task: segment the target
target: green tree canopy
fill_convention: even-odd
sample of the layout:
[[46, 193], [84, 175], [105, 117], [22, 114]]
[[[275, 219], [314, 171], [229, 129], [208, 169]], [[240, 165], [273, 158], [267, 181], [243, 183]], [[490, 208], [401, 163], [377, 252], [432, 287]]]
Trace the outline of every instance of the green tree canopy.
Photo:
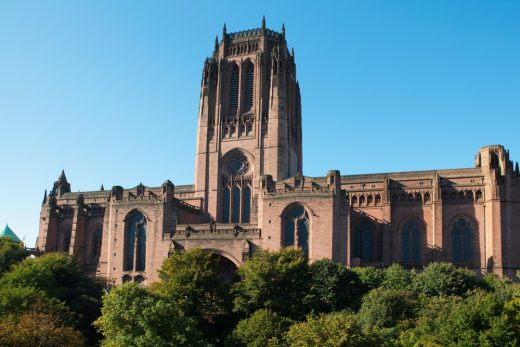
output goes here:
[[165, 260], [159, 272], [160, 281], [151, 286], [152, 290], [181, 309], [185, 315], [196, 319], [200, 328], [209, 336], [219, 339], [223, 339], [225, 334], [232, 330], [235, 321], [231, 314], [231, 301], [228, 284], [219, 279], [218, 265], [211, 253], [200, 249], [194, 249], [189, 251], [173, 253], [169, 258]]
[[102, 286], [87, 275], [75, 259], [63, 253], [49, 253], [43, 256], [32, 259], [25, 259], [20, 263], [13, 266], [12, 270], [4, 274], [0, 279], [0, 288], [14, 288], [27, 287], [36, 289], [41, 291], [51, 298], [64, 302], [76, 318], [76, 325], [91, 341], [95, 341], [95, 332], [91, 324], [100, 314]]
[[384, 274], [382, 270], [371, 267], [355, 267], [350, 270], [357, 274], [361, 283], [360, 290], [363, 294], [368, 292], [373, 289], [377, 288], [381, 286], [384, 280]]
[[417, 296], [414, 292], [407, 290], [402, 290], [378, 288], [373, 290], [364, 296], [362, 305], [358, 315], [360, 323], [365, 327], [386, 328], [390, 328], [395, 327], [401, 321], [414, 317], [418, 302]]
[[383, 275], [383, 280], [381, 286], [388, 289], [396, 289], [400, 290], [405, 289], [412, 289], [412, 283], [415, 273], [411, 271], [405, 269], [400, 265], [394, 263], [389, 267], [384, 270]]
[[228, 341], [228, 345], [235, 346], [259, 347], [270, 346], [274, 346], [279, 345], [282, 340], [285, 333], [291, 325], [292, 321], [275, 313], [265, 309], [261, 309], [254, 312], [250, 317], [240, 321], [232, 333]]
[[9, 271], [13, 264], [15, 264], [21, 261], [31, 254], [26, 250], [21, 242], [17, 242], [8, 237], [0, 237], [0, 276], [7, 271]]
[[294, 319], [298, 319], [304, 316], [308, 310], [307, 306], [309, 289], [309, 267], [302, 250], [289, 247], [275, 252], [257, 251], [251, 259], [237, 270], [241, 280], [233, 286], [234, 300], [234, 310], [248, 315], [257, 310], [263, 308], [271, 310], [283, 316]]
[[101, 346], [120, 347], [134, 346], [139, 347], [186, 346], [202, 346], [206, 345], [193, 319], [184, 315], [181, 310], [168, 301], [135, 283], [126, 283], [114, 289], [103, 298], [102, 315], [95, 323], [105, 337]]
[[310, 266], [310, 281], [311, 283], [310, 292], [312, 296], [312, 308], [317, 312], [329, 312], [342, 310], [348, 307], [353, 307], [356, 293], [356, 288], [360, 283], [357, 274], [350, 271], [342, 264], [336, 263], [330, 260], [326, 259], [313, 262]]
[[464, 294], [469, 290], [475, 288], [477, 283], [475, 273], [469, 270], [457, 268], [457, 267], [450, 263], [431, 263], [421, 272], [414, 278], [413, 283], [414, 288], [419, 292], [428, 296], [439, 296], [460, 295]]
[[61, 317], [54, 314], [31, 311], [28, 311], [15, 318], [11, 319], [0, 319], [0, 346], [23, 347], [28, 346], [51, 347], [59, 347], [63, 346], [72, 347], [82, 347], [87, 346], [83, 335], [78, 331], [71, 327], [63, 325]]
[[363, 334], [361, 327], [357, 324], [353, 315], [339, 312], [323, 314], [316, 316], [309, 316], [306, 322], [296, 324], [291, 326], [286, 336], [287, 345], [291, 347], [312, 347], [316, 346], [325, 347], [360, 347], [381, 346], [385, 345], [384, 341], [380, 340], [377, 335], [368, 336]]

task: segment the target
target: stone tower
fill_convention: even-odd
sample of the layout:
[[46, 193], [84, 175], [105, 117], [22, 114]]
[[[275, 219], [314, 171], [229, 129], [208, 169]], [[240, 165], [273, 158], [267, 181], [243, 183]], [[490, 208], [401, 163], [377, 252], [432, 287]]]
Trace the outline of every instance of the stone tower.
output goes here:
[[[293, 50], [289, 52], [285, 38], [285, 28], [282, 24], [281, 33], [267, 29], [263, 18], [262, 27], [228, 34], [224, 24], [221, 41], [217, 36], [212, 56], [206, 59], [202, 73], [195, 170], [195, 195], [204, 200], [203, 209], [210, 219], [226, 223], [256, 223], [256, 197], [250, 192], [257, 192], [261, 176], [270, 175], [275, 181], [294, 176], [302, 170], [301, 102]], [[233, 199], [247, 200], [239, 209], [218, 207], [229, 205]]]

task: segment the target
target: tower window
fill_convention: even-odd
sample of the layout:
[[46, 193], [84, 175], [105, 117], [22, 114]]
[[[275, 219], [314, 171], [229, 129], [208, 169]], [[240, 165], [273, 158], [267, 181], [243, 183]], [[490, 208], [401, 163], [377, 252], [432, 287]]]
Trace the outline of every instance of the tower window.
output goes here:
[[250, 111], [253, 105], [253, 101], [254, 97], [253, 95], [254, 91], [254, 66], [252, 62], [248, 62], [245, 67], [244, 88], [244, 112]]
[[251, 186], [250, 165], [246, 156], [241, 151], [236, 151], [227, 156], [222, 165], [223, 176], [222, 177], [222, 190], [220, 218], [221, 223], [250, 223], [251, 197]]
[[232, 66], [230, 80], [229, 103], [229, 114], [232, 115], [236, 115], [238, 107], [238, 102], [239, 80], [239, 69], [237, 65], [233, 64]]

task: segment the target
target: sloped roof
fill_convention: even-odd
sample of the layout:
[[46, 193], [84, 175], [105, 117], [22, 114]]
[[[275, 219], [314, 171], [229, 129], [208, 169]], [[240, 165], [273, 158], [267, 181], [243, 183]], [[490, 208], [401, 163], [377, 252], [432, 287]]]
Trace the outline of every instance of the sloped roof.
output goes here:
[[5, 228], [0, 232], [0, 237], [8, 237], [17, 242], [21, 242], [21, 241], [18, 237], [8, 225], [6, 224]]

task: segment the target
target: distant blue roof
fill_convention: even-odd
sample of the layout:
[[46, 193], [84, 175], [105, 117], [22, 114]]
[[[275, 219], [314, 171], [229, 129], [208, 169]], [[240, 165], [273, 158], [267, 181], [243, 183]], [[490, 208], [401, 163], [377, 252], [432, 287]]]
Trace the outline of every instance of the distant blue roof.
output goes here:
[[21, 241], [18, 237], [8, 225], [6, 224], [5, 228], [0, 232], [0, 237], [8, 237], [14, 241], [18, 242], [22, 242]]

